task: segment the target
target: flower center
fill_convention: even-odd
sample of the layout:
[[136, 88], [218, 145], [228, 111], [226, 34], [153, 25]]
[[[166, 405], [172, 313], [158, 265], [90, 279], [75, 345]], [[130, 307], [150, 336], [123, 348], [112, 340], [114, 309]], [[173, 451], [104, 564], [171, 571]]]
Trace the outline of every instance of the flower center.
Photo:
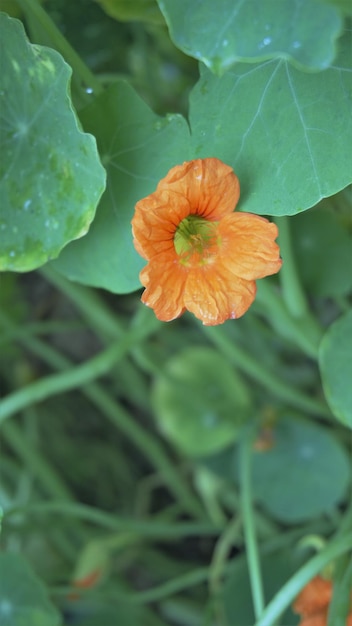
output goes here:
[[174, 245], [177, 254], [187, 260], [195, 253], [201, 255], [216, 242], [216, 230], [217, 222], [212, 222], [196, 215], [190, 215], [181, 221], [177, 227], [174, 237]]

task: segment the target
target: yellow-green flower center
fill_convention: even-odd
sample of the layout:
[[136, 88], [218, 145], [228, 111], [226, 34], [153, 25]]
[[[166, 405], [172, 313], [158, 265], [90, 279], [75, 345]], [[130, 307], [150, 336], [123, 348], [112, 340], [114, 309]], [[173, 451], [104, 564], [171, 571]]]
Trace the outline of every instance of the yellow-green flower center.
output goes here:
[[174, 237], [174, 244], [177, 255], [188, 258], [194, 253], [198, 253], [200, 255], [211, 246], [214, 244], [214, 240], [216, 236], [216, 230], [217, 222], [212, 222], [196, 215], [190, 215], [181, 221], [176, 230]]

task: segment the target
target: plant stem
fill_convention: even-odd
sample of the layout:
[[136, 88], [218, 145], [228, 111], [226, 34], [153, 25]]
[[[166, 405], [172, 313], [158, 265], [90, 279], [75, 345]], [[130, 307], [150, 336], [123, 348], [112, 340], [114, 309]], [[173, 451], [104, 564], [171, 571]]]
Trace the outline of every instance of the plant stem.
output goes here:
[[309, 310], [305, 295], [298, 274], [291, 241], [289, 219], [287, 216], [274, 219], [279, 229], [279, 234], [278, 241], [283, 259], [283, 264], [279, 274], [282, 292], [282, 294], [288, 310], [295, 319], [307, 316]]
[[208, 522], [186, 522], [178, 521], [175, 523], [167, 523], [156, 521], [151, 518], [146, 521], [133, 518], [128, 518], [118, 517], [116, 513], [109, 513], [85, 504], [70, 502], [57, 502], [32, 504], [7, 510], [4, 519], [8, 519], [13, 515], [20, 513], [33, 514], [51, 514], [57, 517], [61, 516], [70, 517], [98, 525], [102, 528], [118, 532], [130, 532], [142, 537], [149, 538], [155, 538], [159, 540], [173, 540], [184, 537], [217, 536], [221, 528]]
[[[200, 518], [204, 518], [204, 512], [187, 483], [179, 473], [168, 457], [162, 445], [153, 435], [149, 433], [118, 404], [117, 400], [96, 383], [91, 383], [89, 386], [85, 385], [81, 391], [101, 410], [103, 415], [127, 436], [157, 470], [175, 497], [191, 515]], [[20, 340], [24, 345], [51, 366], [60, 370], [64, 370], [62, 374], [56, 374], [49, 378], [53, 379], [57, 389], [58, 383], [67, 385], [62, 391], [72, 387], [67, 387], [70, 383], [68, 372], [77, 372], [77, 368], [66, 369], [72, 365], [70, 361], [38, 339], [31, 337], [21, 337]], [[125, 346], [125, 350], [121, 350], [120, 356], [121, 358], [134, 341], [138, 343], [141, 331], [146, 336], [151, 333], [154, 327], [151, 323], [150, 317], [149, 322], [139, 333], [134, 330], [127, 333], [119, 345]], [[28, 398], [28, 393], [18, 399], [19, 391], [10, 396], [12, 402], [4, 408], [7, 413], [3, 419], [8, 416], [9, 411], [16, 409], [16, 403], [27, 401], [33, 398]], [[13, 330], [14, 325], [0, 312], [0, 322], [7, 329]], [[91, 375], [90, 371], [82, 370], [83, 366], [78, 366], [80, 369], [78, 373], [82, 379], [82, 374]], [[39, 390], [46, 393], [45, 383], [47, 379], [38, 382], [42, 384]], [[99, 356], [111, 355], [107, 350]], [[0, 403], [0, 412], [4, 405]], [[84, 365], [89, 366], [93, 360]], [[12, 399], [15, 395], [15, 404]], [[116, 354], [116, 362], [118, 359], [118, 354]], [[89, 382], [86, 377], [85, 382]], [[79, 384], [83, 384], [82, 380]]]
[[44, 457], [38, 454], [37, 450], [33, 449], [30, 443], [22, 433], [22, 431], [14, 421], [8, 421], [2, 425], [2, 436], [4, 441], [13, 449], [16, 454], [26, 464], [26, 471], [34, 476], [38, 477], [44, 488], [50, 496], [56, 499], [71, 500], [72, 496], [71, 492]]
[[306, 355], [315, 360], [317, 359], [319, 345], [323, 335], [323, 330], [319, 325], [316, 319], [308, 312], [305, 316], [298, 318], [291, 315], [287, 307], [280, 294], [269, 280], [258, 281], [257, 290], [256, 302], [255, 306], [263, 308], [269, 324], [284, 338], [296, 344]]
[[228, 359], [232, 363], [255, 381], [262, 385], [280, 399], [289, 405], [308, 413], [322, 417], [331, 418], [331, 413], [327, 406], [318, 400], [309, 397], [297, 389], [293, 388], [266, 369], [261, 363], [236, 344], [230, 341], [224, 329], [220, 327], [202, 327], [203, 331], [210, 341], [215, 344]]
[[37, 0], [16, 0], [18, 4], [27, 18], [32, 18], [42, 27], [52, 43], [53, 47], [64, 57], [68, 64], [72, 67], [75, 81], [80, 87], [83, 93], [88, 86], [97, 94], [104, 91], [100, 82], [85, 64], [77, 53], [67, 41], [43, 7], [39, 3]]
[[257, 620], [260, 619], [264, 609], [264, 597], [259, 554], [255, 528], [255, 517], [253, 505], [251, 482], [252, 430], [247, 428], [243, 436], [240, 447], [241, 504], [243, 524], [248, 566], [255, 616]]
[[257, 621], [255, 626], [273, 626], [280, 616], [289, 606], [304, 586], [315, 576], [329, 563], [352, 548], [352, 532], [334, 539], [328, 546], [324, 548], [315, 556], [296, 572], [274, 597], [265, 609], [260, 619]]
[[135, 330], [132, 332], [126, 333], [125, 337], [84, 364], [73, 367], [66, 371], [56, 374], [50, 375], [6, 396], [1, 402], [0, 407], [0, 423], [12, 415], [23, 409], [47, 398], [85, 385], [95, 379], [107, 373], [111, 368], [130, 348], [133, 343], [141, 340], [143, 333], [137, 334]]

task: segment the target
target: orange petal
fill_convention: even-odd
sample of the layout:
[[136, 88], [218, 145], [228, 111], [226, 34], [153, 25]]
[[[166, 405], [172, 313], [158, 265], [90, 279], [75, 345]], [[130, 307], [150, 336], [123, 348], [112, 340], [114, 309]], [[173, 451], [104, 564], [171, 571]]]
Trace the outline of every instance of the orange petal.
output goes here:
[[196, 214], [214, 221], [218, 221], [225, 215], [232, 212], [236, 206], [240, 195], [240, 188], [239, 181], [232, 168], [216, 158], [206, 158], [193, 160], [174, 167], [169, 172], [166, 177], [159, 182], [157, 189], [173, 191], [187, 199], [189, 202], [191, 214]]
[[219, 250], [223, 261], [234, 274], [248, 280], [255, 280], [278, 272], [282, 265], [282, 261], [279, 256], [280, 252], [279, 247], [274, 241], [278, 235], [277, 226], [264, 218], [253, 214], [245, 213], [234, 213], [222, 219], [218, 226], [218, 233], [221, 239]]
[[185, 269], [180, 266], [174, 261], [170, 260], [168, 255], [159, 255], [146, 266], [140, 273], [140, 279], [142, 283], [146, 288], [142, 295], [142, 302], [153, 309], [157, 318], [163, 321], [170, 321], [180, 316], [185, 310], [183, 302], [183, 292], [187, 274]]
[[239, 200], [239, 181], [232, 168], [215, 158], [208, 158], [186, 162], [171, 169], [165, 178], [160, 181], [155, 192], [137, 202], [134, 216], [132, 220], [132, 230], [136, 249], [144, 258], [149, 259], [155, 254], [163, 251], [173, 237], [178, 224], [189, 215], [199, 215], [213, 221], [217, 221], [227, 214], [232, 212]]
[[213, 264], [214, 265], [206, 265], [199, 268], [194, 268], [190, 271], [186, 282], [184, 294], [184, 306], [206, 325], [217, 325], [222, 323], [229, 319], [233, 319], [241, 317], [248, 309], [254, 300], [256, 292], [256, 286], [254, 281], [248, 281], [236, 277], [224, 267]]
[[316, 612], [320, 611], [328, 606], [331, 600], [332, 594], [332, 585], [331, 581], [325, 579], [320, 576], [316, 576], [305, 586], [297, 597], [293, 605], [293, 611], [303, 616], [307, 616]]
[[189, 213], [189, 205], [187, 199], [177, 196], [173, 193], [156, 191], [149, 196], [141, 200], [136, 204], [134, 216], [132, 220], [132, 230], [135, 248], [140, 255], [149, 260], [156, 254], [173, 247], [173, 241], [176, 229], [178, 225]]
[[327, 611], [321, 611], [323, 612], [316, 613], [303, 618], [299, 624], [297, 625], [300, 626], [327, 626]]

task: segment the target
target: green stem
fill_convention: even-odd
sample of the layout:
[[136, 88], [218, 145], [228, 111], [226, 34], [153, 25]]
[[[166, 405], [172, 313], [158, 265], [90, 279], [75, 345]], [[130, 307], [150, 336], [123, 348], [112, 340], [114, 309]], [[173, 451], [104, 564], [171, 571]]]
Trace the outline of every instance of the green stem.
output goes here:
[[123, 339], [106, 350], [94, 357], [84, 364], [73, 367], [66, 371], [48, 376], [29, 385], [24, 388], [14, 392], [3, 399], [0, 405], [0, 423], [12, 415], [23, 409], [47, 398], [85, 385], [95, 379], [107, 373], [112, 367], [123, 355], [127, 353], [131, 346], [141, 340], [145, 334], [140, 330], [139, 334], [134, 330], [127, 333]]
[[177, 577], [152, 589], [129, 596], [129, 600], [141, 604], [156, 602], [181, 592], [184, 592], [190, 588], [206, 582], [209, 574], [209, 569], [205, 567], [195, 569], [190, 572]]
[[257, 287], [256, 306], [263, 308], [269, 324], [284, 338], [289, 340], [297, 345], [306, 355], [317, 361], [318, 350], [321, 339], [323, 335], [323, 330], [319, 325], [316, 319], [308, 312], [304, 317], [298, 318], [291, 315], [287, 307], [280, 294], [269, 280], [263, 280], [257, 282]]
[[260, 619], [264, 609], [264, 596], [260, 564], [259, 552], [256, 535], [251, 482], [252, 431], [247, 429], [243, 437], [240, 447], [240, 465], [241, 487], [241, 504], [243, 523], [245, 541], [250, 582], [252, 594], [255, 616], [257, 620]]
[[68, 64], [72, 67], [77, 84], [83, 83], [85, 88], [89, 87], [97, 94], [103, 91], [100, 81], [95, 76], [68, 42], [54, 23], [43, 7], [39, 3], [37, 0], [16, 0], [26, 17], [34, 19], [44, 30], [52, 43], [53, 47], [64, 57]]
[[[124, 433], [144, 455], [149, 461], [152, 467], [156, 467], [162, 478], [176, 498], [191, 515], [202, 518], [204, 514], [203, 510], [187, 483], [180, 474], [169, 459], [161, 443], [144, 429], [118, 403], [113, 397], [96, 383], [92, 383], [82, 389], [82, 393], [88, 397], [116, 427]], [[63, 380], [66, 384], [70, 382], [67, 378], [68, 372], [77, 371], [75, 367], [67, 371], [67, 367], [71, 366], [70, 361], [38, 339], [31, 337], [21, 337], [21, 342], [29, 349], [51, 366], [60, 370], [64, 370], [63, 374], [54, 375], [54, 382], [59, 382]], [[133, 329], [132, 337], [129, 332], [125, 337], [126, 351], [132, 344], [132, 339], [137, 344], [140, 339], [140, 334]], [[154, 322], [154, 317], [148, 317], [149, 322], [145, 325], [142, 319], [143, 331], [145, 337], [155, 329]], [[5, 328], [13, 329], [13, 324], [1, 313], [0, 319]], [[7, 412], [14, 407], [13, 403], [7, 406]], [[149, 310], [143, 308], [141, 314]], [[45, 392], [45, 386], [40, 389]], [[125, 352], [121, 350], [121, 357]], [[0, 412], [2, 407], [0, 402]]]
[[331, 418], [331, 413], [327, 406], [318, 400], [309, 397], [297, 389], [293, 388], [268, 370], [256, 359], [250, 355], [236, 344], [230, 341], [225, 331], [222, 327], [206, 327], [202, 326], [203, 331], [210, 341], [215, 344], [228, 359], [232, 363], [251, 378], [263, 386], [281, 400], [287, 404], [305, 412], [322, 417]]
[[261, 617], [257, 622], [255, 626], [272, 626], [278, 620], [280, 616], [289, 606], [294, 600], [303, 587], [329, 563], [333, 560], [351, 549], [352, 545], [352, 532], [351, 532], [333, 540], [326, 548], [324, 548], [315, 556], [295, 573], [274, 597], [265, 609]]
[[291, 241], [289, 219], [286, 215], [279, 218], [274, 218], [279, 230], [278, 242], [280, 246], [281, 255], [283, 259], [283, 264], [279, 274], [282, 292], [282, 294], [288, 310], [294, 318], [304, 317], [308, 314], [309, 310], [304, 292], [298, 274]]
[[346, 626], [347, 618], [349, 611], [351, 599], [352, 581], [352, 561], [349, 559], [342, 559], [334, 566], [333, 598], [329, 606], [328, 615], [327, 626]]
[[95, 524], [102, 528], [119, 532], [130, 532], [141, 537], [150, 538], [155, 538], [159, 540], [173, 540], [185, 537], [216, 536], [221, 529], [219, 527], [207, 522], [187, 522], [167, 523], [155, 521], [151, 518], [146, 521], [138, 520], [134, 518], [120, 518], [114, 513], [108, 513], [94, 507], [78, 503], [64, 502], [57, 502], [32, 504], [22, 507], [16, 507], [7, 510], [4, 516], [4, 520], [10, 519], [10, 517], [19, 513], [26, 514], [40, 514], [69, 517]]
[[22, 433], [22, 431], [14, 421], [8, 421], [2, 425], [2, 438], [12, 449], [21, 460], [25, 463], [27, 472], [31, 473], [39, 479], [44, 488], [50, 496], [56, 499], [71, 500], [72, 496], [71, 492], [63, 482], [58, 474], [53, 469], [43, 456], [38, 454], [37, 450], [33, 449], [30, 443]]

